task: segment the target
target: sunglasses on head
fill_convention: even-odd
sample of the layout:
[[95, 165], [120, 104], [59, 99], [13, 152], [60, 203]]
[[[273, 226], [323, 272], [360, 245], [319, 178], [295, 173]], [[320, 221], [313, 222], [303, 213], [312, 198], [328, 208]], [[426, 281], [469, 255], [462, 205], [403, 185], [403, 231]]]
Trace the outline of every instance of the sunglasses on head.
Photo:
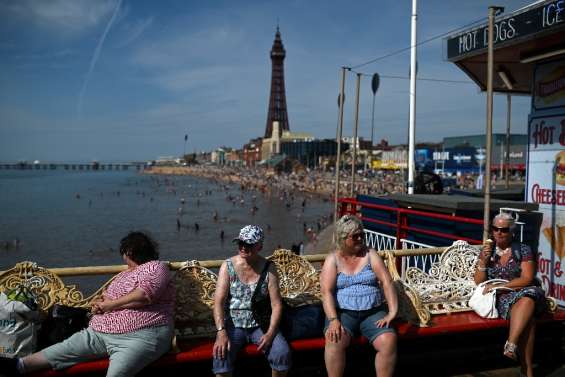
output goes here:
[[492, 226], [491, 228], [493, 232], [509, 233], [510, 229], [509, 227], [500, 227]]

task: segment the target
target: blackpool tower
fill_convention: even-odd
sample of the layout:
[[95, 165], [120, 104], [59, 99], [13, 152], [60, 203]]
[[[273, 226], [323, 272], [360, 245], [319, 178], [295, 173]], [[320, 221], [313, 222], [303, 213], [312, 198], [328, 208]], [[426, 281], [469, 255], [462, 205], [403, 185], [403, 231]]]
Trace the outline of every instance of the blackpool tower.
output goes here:
[[285, 92], [284, 73], [284, 67], [283, 62], [286, 54], [282, 42], [278, 25], [273, 46], [271, 50], [272, 71], [270, 97], [265, 134], [266, 139], [272, 138], [273, 126], [273, 122], [279, 122], [279, 137], [282, 136], [282, 131], [289, 131], [289, 127], [286, 100]]

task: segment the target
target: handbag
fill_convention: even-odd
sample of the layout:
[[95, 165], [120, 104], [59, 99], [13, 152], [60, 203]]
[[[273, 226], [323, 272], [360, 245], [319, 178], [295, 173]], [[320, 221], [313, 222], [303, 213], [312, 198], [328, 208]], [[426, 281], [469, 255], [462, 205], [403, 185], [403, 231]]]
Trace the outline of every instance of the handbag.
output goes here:
[[472, 308], [480, 317], [492, 319], [498, 317], [498, 311], [496, 307], [496, 290], [506, 290], [513, 291], [513, 288], [501, 287], [496, 287], [484, 295], [483, 292], [487, 284], [496, 283], [507, 283], [509, 280], [499, 279], [491, 279], [478, 284], [470, 298], [468, 303], [470, 308]]
[[264, 296], [261, 293], [261, 288], [268, 272], [268, 269], [271, 262], [267, 261], [262, 271], [251, 299], [251, 309], [253, 317], [263, 332], [267, 332], [270, 325], [270, 322], [272, 310], [271, 305], [270, 298], [268, 294]]
[[46, 318], [43, 322], [40, 330], [38, 343], [40, 349], [46, 348], [46, 347], [60, 342], [66, 339], [75, 333], [87, 327], [89, 322], [90, 314], [88, 309], [72, 307], [59, 304], [55, 304], [49, 311]]
[[35, 297], [26, 286], [21, 286], [7, 293], [0, 293], [0, 356], [5, 357], [22, 357], [30, 354], [36, 351], [37, 339], [37, 333], [40, 326], [40, 312]]
[[325, 315], [321, 304], [310, 304], [294, 307], [292, 307], [286, 303], [283, 306], [283, 314], [281, 322], [281, 331], [284, 337], [287, 341], [296, 339], [315, 338], [323, 337], [323, 332]]

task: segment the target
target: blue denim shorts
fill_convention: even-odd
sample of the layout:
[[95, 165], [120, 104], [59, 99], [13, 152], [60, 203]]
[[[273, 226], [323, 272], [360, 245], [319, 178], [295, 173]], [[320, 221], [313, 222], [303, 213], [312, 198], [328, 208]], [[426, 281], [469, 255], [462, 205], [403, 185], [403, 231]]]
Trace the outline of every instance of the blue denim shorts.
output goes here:
[[[372, 343], [378, 336], [384, 333], [390, 332], [395, 333], [394, 329], [390, 327], [384, 327], [380, 328], [376, 326], [375, 322], [385, 317], [388, 313], [385, 306], [381, 304], [381, 306], [366, 310], [362, 310], [358, 311], [354, 310], [338, 309], [337, 315], [342, 325], [349, 334], [351, 336], [363, 335]], [[326, 317], [324, 329], [324, 334], [330, 325]]]
[[[248, 328], [239, 328], [235, 327], [228, 321], [226, 328], [230, 343], [230, 349], [226, 358], [222, 359], [213, 358], [213, 373], [217, 374], [232, 373], [236, 357], [238, 352], [245, 344], [250, 343], [258, 344], [264, 332], [258, 327]], [[273, 340], [270, 348], [263, 351], [272, 369], [279, 371], [286, 371], [290, 369], [291, 365], [291, 351], [287, 342], [279, 331]]]

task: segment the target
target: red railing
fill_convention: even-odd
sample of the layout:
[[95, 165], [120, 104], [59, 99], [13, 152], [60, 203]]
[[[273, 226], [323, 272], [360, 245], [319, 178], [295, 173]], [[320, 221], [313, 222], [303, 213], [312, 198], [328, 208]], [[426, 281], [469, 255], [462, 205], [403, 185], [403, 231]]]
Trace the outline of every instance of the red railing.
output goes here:
[[401, 248], [400, 240], [408, 238], [408, 232], [413, 233], [439, 237], [451, 240], [463, 240], [473, 244], [481, 244], [483, 240], [465, 237], [461, 235], [456, 235], [433, 230], [425, 229], [409, 225], [408, 220], [408, 215], [416, 215], [422, 217], [427, 217], [433, 219], [440, 219], [454, 222], [478, 225], [483, 226], [483, 220], [470, 218], [459, 216], [425, 212], [411, 209], [392, 207], [359, 201], [352, 198], [340, 198], [338, 201], [340, 205], [338, 212], [340, 217], [346, 214], [356, 214], [360, 212], [360, 208], [374, 209], [392, 213], [396, 213], [396, 223], [361, 216], [361, 219], [364, 221], [387, 226], [396, 229], [396, 249]]

